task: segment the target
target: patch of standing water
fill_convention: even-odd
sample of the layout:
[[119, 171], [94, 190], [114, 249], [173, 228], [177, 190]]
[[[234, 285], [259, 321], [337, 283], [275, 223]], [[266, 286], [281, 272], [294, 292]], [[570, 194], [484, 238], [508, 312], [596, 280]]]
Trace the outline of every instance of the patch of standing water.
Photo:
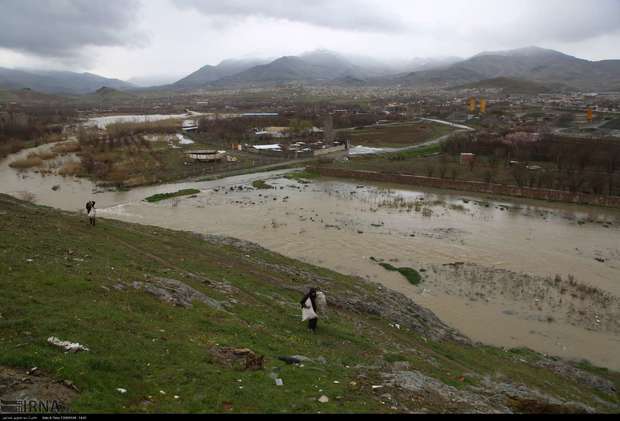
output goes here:
[[84, 125], [87, 127], [95, 127], [100, 129], [104, 129], [111, 124], [122, 123], [134, 123], [153, 122], [171, 119], [184, 119], [208, 114], [192, 113], [187, 113], [185, 114], [169, 114], [161, 115], [163, 114], [143, 115], [122, 115], [98, 117], [88, 119]]

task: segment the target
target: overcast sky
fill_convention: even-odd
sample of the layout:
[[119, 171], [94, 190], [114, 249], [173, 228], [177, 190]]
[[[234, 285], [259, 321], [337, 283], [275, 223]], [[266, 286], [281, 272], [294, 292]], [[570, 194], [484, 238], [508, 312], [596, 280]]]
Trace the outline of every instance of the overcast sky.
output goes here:
[[216, 64], [225, 58], [272, 57], [297, 54], [321, 48], [384, 59], [444, 56], [468, 57], [483, 51], [508, 49], [534, 45], [556, 49], [572, 55], [594, 60], [620, 58], [620, 0], [261, 0], [0, 0], [0, 66], [65, 69], [91, 72], [124, 79], [147, 77], [157, 81], [184, 76], [206, 64]]

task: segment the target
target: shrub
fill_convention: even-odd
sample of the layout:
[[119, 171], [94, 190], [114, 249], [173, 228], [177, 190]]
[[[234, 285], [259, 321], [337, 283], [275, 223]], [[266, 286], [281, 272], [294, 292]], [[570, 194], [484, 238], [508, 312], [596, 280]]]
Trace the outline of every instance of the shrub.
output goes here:
[[200, 193], [200, 190], [192, 189], [184, 189], [186, 190], [181, 190], [175, 193], [170, 193], [158, 194], [147, 198], [144, 200], [150, 203], [154, 203], [165, 200], [177, 197], [194, 195]]
[[383, 268], [389, 271], [398, 272], [402, 275], [412, 284], [417, 286], [422, 282], [422, 278], [420, 274], [415, 269], [409, 268], [397, 268], [387, 263], [379, 263]]
[[273, 189], [274, 187], [268, 184], [266, 181], [262, 180], [257, 180], [252, 183], [252, 185], [255, 189], [262, 190], [266, 190]]

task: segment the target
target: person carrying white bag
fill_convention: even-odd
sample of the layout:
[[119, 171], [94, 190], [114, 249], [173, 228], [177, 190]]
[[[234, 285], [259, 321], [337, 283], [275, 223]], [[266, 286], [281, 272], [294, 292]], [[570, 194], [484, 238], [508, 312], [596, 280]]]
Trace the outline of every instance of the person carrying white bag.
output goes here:
[[317, 305], [316, 298], [317, 300], [317, 290], [313, 287], [302, 299], [300, 303], [302, 307], [302, 322], [308, 321], [308, 329], [315, 334], [318, 322]]

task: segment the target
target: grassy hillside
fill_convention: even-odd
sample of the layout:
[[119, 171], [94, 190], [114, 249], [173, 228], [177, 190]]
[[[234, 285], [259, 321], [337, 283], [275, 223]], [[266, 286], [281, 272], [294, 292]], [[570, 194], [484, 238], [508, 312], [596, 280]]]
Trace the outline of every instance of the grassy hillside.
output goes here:
[[[96, 228], [90, 227], [84, 216], [37, 207], [0, 194], [0, 399], [12, 398], [46, 381], [52, 386], [29, 394], [43, 399], [58, 395], [75, 412], [465, 412], [545, 412], [618, 411], [620, 375], [582, 363], [577, 367], [524, 350], [504, 350], [473, 345], [410, 300], [369, 283], [291, 260], [237, 240], [203, 236], [100, 219]], [[325, 289], [330, 304], [329, 320], [321, 320], [317, 334], [310, 334], [300, 320], [299, 298], [311, 284]], [[246, 349], [265, 358], [262, 370], [247, 370], [230, 349]], [[46, 342], [52, 336], [86, 345], [91, 351], [66, 354]], [[300, 365], [287, 365], [276, 357], [297, 355], [309, 358]], [[326, 404], [318, 401], [323, 394], [330, 399]], [[283, 379], [284, 386], [276, 386], [275, 378]]]

